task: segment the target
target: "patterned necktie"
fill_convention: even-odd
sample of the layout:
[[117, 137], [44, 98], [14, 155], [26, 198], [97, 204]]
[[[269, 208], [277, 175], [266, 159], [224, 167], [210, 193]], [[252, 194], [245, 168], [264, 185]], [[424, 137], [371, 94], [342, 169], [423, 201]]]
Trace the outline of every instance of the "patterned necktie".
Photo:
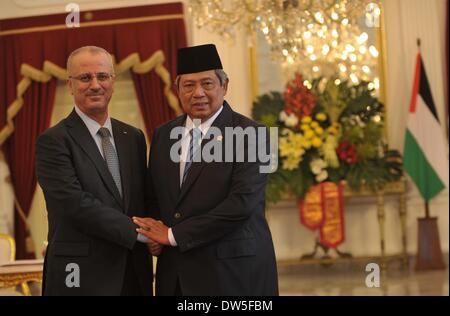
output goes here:
[[106, 127], [101, 127], [98, 131], [98, 133], [101, 137], [101, 143], [103, 151], [104, 158], [107, 164], [109, 170], [121, 196], [122, 196], [122, 189], [120, 172], [118, 156], [116, 151], [110, 140], [110, 132]]
[[199, 150], [199, 141], [201, 138], [201, 131], [197, 128], [192, 128], [190, 132], [191, 139], [190, 140], [188, 155], [188, 158], [185, 164], [185, 167], [183, 175], [183, 179], [182, 183], [184, 183], [187, 177], [188, 173], [189, 170], [191, 166], [195, 156]]

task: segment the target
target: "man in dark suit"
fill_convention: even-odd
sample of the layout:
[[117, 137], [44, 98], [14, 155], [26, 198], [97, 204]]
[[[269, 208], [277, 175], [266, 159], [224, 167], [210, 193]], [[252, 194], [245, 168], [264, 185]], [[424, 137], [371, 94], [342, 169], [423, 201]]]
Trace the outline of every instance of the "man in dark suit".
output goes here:
[[[228, 80], [214, 45], [194, 46], [178, 50], [178, 64], [176, 84], [180, 101], [186, 114], [156, 129], [152, 140], [148, 171], [149, 195], [152, 202], [153, 218], [133, 218], [140, 227], [138, 231], [164, 246], [158, 258], [156, 278], [156, 295], [278, 295], [277, 269], [271, 234], [264, 215], [267, 174], [261, 172], [262, 161], [248, 159], [238, 160], [239, 149], [228, 156], [228, 160], [224, 159], [236, 145], [229, 146], [227, 128], [258, 130], [266, 128], [233, 111], [224, 99], [228, 86]], [[266, 138], [260, 137], [252, 142], [248, 138], [245, 146], [238, 146], [246, 156], [255, 145], [266, 144]], [[203, 159], [202, 148], [214, 148], [215, 160]], [[180, 129], [179, 137], [173, 139]]]
[[55, 126], [49, 129], [38, 138], [36, 146], [36, 168], [38, 180], [43, 190], [47, 206], [49, 227], [48, 242], [44, 266], [43, 295], [152, 295], [152, 258], [145, 238], [139, 238], [130, 216], [145, 216], [145, 204], [146, 142], [142, 131], [117, 120], [109, 118], [108, 105], [113, 92], [114, 74], [111, 56], [103, 49], [92, 45], [76, 49], [69, 57], [67, 64], [69, 90], [74, 97], [75, 107], [71, 114]]

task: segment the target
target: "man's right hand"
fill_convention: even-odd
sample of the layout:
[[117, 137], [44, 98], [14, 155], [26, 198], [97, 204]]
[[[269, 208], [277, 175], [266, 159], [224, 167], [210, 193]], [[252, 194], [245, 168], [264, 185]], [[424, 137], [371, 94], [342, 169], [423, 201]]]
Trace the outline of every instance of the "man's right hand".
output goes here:
[[150, 239], [155, 241], [162, 245], [171, 245], [169, 238], [169, 228], [162, 221], [156, 220], [152, 218], [142, 218], [134, 216], [132, 219], [135, 224], [139, 226], [136, 230], [138, 233], [143, 235]]

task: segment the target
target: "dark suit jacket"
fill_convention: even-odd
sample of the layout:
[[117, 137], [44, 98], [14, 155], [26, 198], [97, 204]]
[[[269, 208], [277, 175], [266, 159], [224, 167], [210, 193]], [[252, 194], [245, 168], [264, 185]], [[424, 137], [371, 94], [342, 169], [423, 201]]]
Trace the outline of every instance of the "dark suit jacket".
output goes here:
[[[157, 262], [156, 287], [156, 295], [174, 295], [177, 278], [183, 295], [278, 295], [278, 289], [276, 264], [272, 238], [264, 215], [265, 207], [265, 188], [268, 176], [259, 172], [260, 162], [203, 162], [193, 163], [183, 187], [179, 188], [179, 163], [172, 162], [169, 152], [171, 147], [177, 140], [170, 140], [170, 132], [175, 127], [185, 126], [186, 114], [156, 129], [154, 133], [149, 160], [149, 194], [152, 201], [153, 216], [160, 218], [168, 226], [172, 228], [178, 247], [165, 246]], [[257, 123], [231, 110], [230, 106], [225, 102], [223, 110], [211, 125], [220, 128], [223, 136], [221, 143], [225, 144], [225, 127], [259, 127]], [[207, 143], [207, 134], [201, 144]]]
[[[144, 135], [140, 130], [116, 120], [112, 119], [112, 126], [116, 148], [119, 159], [123, 190], [122, 200], [108, 168], [87, 128], [74, 110], [67, 118], [45, 132], [38, 138], [36, 146], [36, 168], [38, 180], [43, 190], [47, 206], [49, 230], [48, 235], [48, 245], [44, 266], [43, 295], [120, 295], [128, 256], [133, 260], [136, 273], [140, 276], [140, 283], [143, 293], [152, 295], [152, 260], [145, 245], [136, 241], [136, 225], [131, 221], [131, 216], [146, 216], [144, 192], [146, 165], [146, 145]], [[66, 278], [73, 270], [66, 271], [66, 266], [70, 263], [75, 263], [79, 266], [80, 276], [80, 287], [66, 287]]]

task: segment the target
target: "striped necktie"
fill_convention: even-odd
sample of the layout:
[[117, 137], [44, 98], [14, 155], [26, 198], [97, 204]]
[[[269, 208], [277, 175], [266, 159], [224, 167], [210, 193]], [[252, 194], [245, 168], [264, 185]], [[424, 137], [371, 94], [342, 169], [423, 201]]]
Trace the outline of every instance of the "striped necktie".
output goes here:
[[101, 143], [103, 151], [103, 155], [106, 162], [109, 170], [116, 185], [121, 197], [122, 197], [122, 189], [120, 172], [118, 155], [115, 149], [110, 140], [111, 135], [109, 129], [105, 128], [106, 127], [101, 127], [98, 131], [98, 133], [101, 137]]
[[185, 167], [183, 175], [183, 179], [182, 183], [184, 183], [187, 177], [188, 173], [193, 161], [197, 161], [198, 159], [197, 155], [199, 151], [200, 145], [199, 146], [199, 141], [201, 138], [201, 132], [199, 128], [195, 128], [191, 129], [190, 134], [191, 139], [190, 140], [189, 149], [187, 157], [188, 158], [185, 164]]

